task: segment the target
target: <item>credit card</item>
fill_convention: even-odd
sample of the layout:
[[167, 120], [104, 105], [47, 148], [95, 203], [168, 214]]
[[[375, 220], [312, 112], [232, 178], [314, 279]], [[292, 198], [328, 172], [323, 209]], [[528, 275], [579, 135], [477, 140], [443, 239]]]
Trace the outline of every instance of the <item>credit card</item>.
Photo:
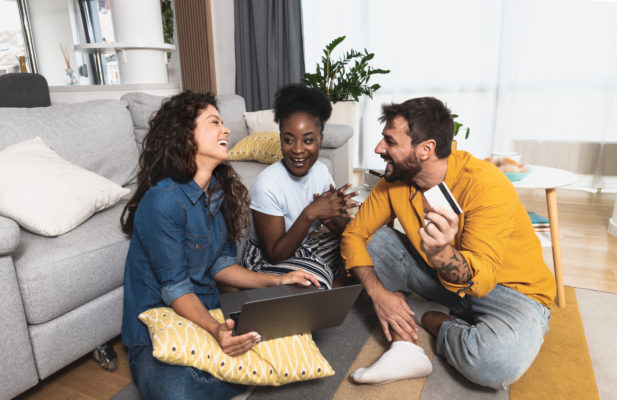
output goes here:
[[442, 182], [437, 185], [429, 189], [423, 193], [424, 196], [431, 207], [439, 207], [448, 209], [448, 208], [455, 212], [459, 216], [462, 212], [461, 208], [445, 183], [446, 182]]

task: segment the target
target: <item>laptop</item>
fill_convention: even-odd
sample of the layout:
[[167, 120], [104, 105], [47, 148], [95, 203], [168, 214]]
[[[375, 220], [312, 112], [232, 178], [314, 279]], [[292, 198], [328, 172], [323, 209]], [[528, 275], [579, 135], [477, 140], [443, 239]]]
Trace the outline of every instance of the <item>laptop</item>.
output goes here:
[[262, 341], [303, 333], [340, 325], [343, 321], [362, 289], [361, 283], [332, 289], [321, 289], [312, 285], [308, 287], [304, 287], [296, 285], [283, 285], [260, 289], [247, 290], [223, 294], [220, 297], [221, 309], [226, 319], [230, 318], [235, 321], [234, 333], [238, 335], [254, 331], [260, 334]]

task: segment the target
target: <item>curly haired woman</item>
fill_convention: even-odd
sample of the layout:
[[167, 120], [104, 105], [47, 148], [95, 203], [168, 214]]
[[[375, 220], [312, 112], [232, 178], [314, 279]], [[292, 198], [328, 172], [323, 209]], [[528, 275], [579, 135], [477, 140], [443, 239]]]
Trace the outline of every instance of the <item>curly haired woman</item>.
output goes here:
[[191, 367], [174, 366], [159, 362], [152, 355], [152, 344], [146, 327], [137, 319], [140, 313], [153, 307], [170, 306], [180, 315], [203, 327], [216, 338], [224, 352], [231, 356], [238, 356], [248, 351], [260, 338], [256, 331], [233, 337], [233, 323], [231, 319], [219, 324], [206, 310], [219, 307], [219, 295], [216, 282], [242, 288], [264, 287], [292, 283], [320, 286], [312, 275], [300, 271], [278, 276], [249, 271], [237, 264], [235, 242], [248, 223], [248, 193], [235, 172], [226, 162], [228, 158], [227, 142], [230, 131], [223, 124], [213, 95], [187, 91], [166, 100], [150, 122], [148, 134], [144, 138], [136, 191], [124, 209], [121, 220], [123, 231], [131, 237], [124, 278], [124, 308], [121, 340], [127, 346], [132, 377], [144, 398], [151, 399], [227, 399], [245, 391], [246, 387], [217, 380], [209, 374]]

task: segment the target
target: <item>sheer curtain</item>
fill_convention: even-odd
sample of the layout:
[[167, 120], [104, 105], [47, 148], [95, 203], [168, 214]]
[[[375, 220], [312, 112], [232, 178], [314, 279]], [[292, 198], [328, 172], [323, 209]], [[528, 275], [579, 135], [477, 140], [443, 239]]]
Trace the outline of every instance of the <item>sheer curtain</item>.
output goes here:
[[[348, 37], [340, 46], [341, 50], [366, 48], [375, 53], [374, 66], [392, 70], [391, 74], [375, 79], [383, 86], [373, 98], [362, 102], [362, 116], [354, 166], [365, 168], [381, 168], [384, 162], [372, 152], [379, 139], [382, 127], [377, 121], [382, 103], [429, 95], [445, 101], [461, 122], [471, 128], [469, 140], [459, 138], [458, 147], [483, 158], [493, 151], [536, 148], [535, 153], [523, 149], [523, 161], [566, 168], [595, 178], [586, 182], [597, 186], [614, 184], [617, 173], [617, 156], [611, 143], [617, 142], [617, 3], [586, 0], [470, 0], [463, 2], [452, 0], [423, 1], [417, 0], [311, 0], [303, 2], [303, 21], [306, 70], [313, 71], [325, 44], [340, 34]], [[562, 144], [573, 160], [558, 156], [541, 158], [549, 153], [554, 141]]]

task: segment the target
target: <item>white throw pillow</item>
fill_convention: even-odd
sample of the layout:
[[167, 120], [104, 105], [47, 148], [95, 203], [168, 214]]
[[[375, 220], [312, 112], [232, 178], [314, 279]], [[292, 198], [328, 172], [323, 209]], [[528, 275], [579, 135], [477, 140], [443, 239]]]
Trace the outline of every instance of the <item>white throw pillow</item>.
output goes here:
[[264, 110], [252, 112], [245, 112], [244, 114], [247, 125], [250, 135], [258, 132], [279, 132], [279, 125], [274, 122], [274, 113], [272, 109], [267, 109], [269, 110]]
[[40, 137], [32, 139], [9, 146], [0, 152], [0, 214], [14, 220], [27, 230], [45, 236], [56, 236], [61, 235], [75, 228], [96, 212], [113, 205], [131, 191], [107, 179], [68, 162], [47, 146]]

